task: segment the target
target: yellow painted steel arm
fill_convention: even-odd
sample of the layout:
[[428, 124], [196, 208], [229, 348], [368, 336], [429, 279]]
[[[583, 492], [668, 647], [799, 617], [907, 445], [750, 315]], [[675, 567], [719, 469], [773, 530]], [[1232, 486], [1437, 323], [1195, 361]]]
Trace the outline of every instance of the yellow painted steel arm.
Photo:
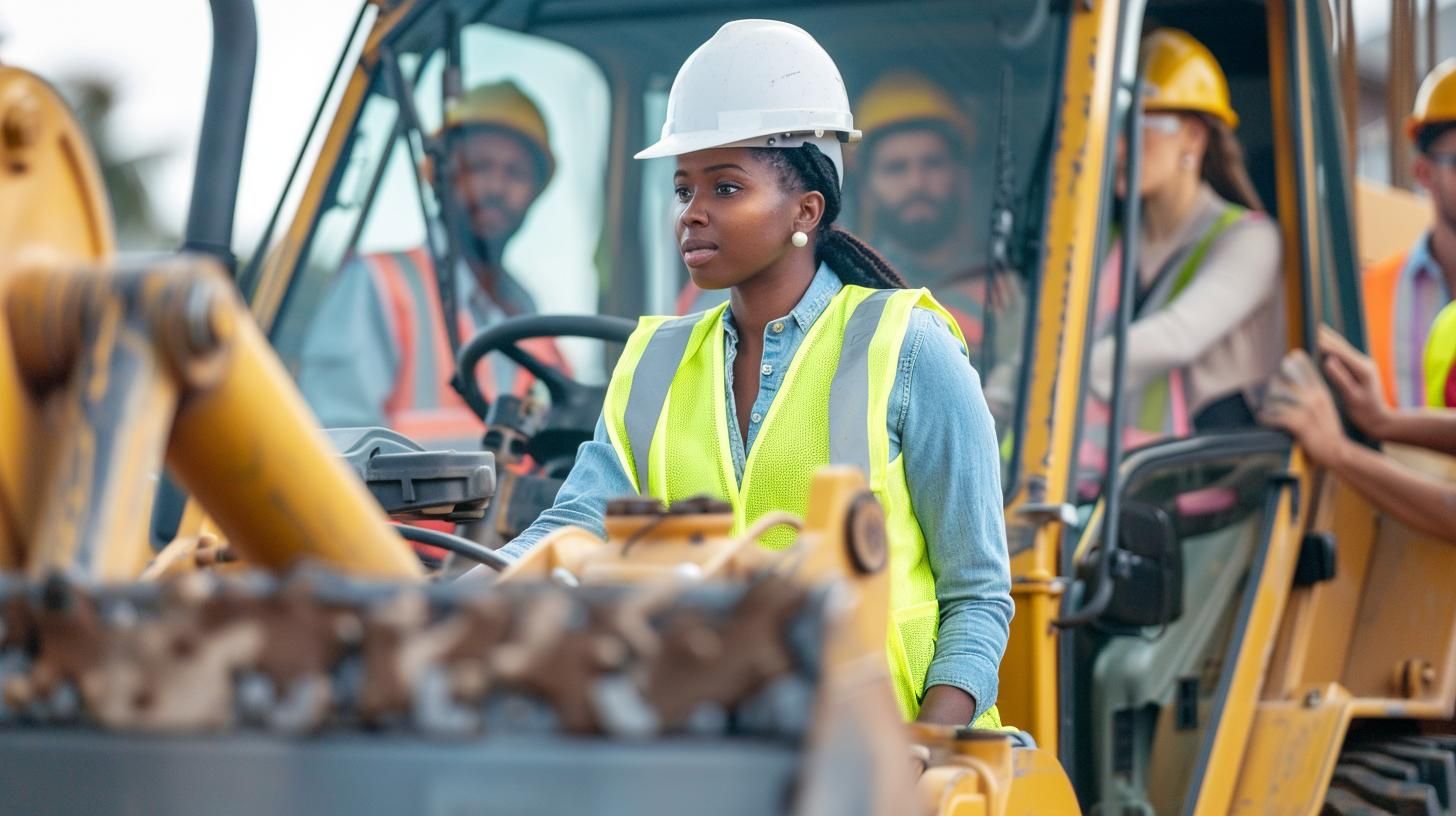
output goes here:
[[[80, 128], [60, 98], [47, 83], [23, 69], [0, 65], [0, 299], [4, 296], [13, 270], [19, 263], [96, 263], [110, 260], [114, 245], [111, 212], [96, 162]], [[35, 442], [42, 434], [42, 418], [35, 402], [25, 397], [7, 333], [0, 330], [0, 571], [18, 568], [25, 558], [24, 543], [33, 535], [37, 516], [39, 473], [46, 461]]]
[[168, 467], [207, 510], [234, 548], [253, 564], [281, 571], [301, 561], [314, 561], [350, 574], [395, 578], [417, 577], [422, 571], [409, 546], [391, 530], [382, 509], [331, 448], [290, 379], [220, 269], [208, 260], [182, 257], [136, 269], [67, 271], [37, 267], [12, 274], [3, 311], [28, 396], [45, 406], [49, 432], [27, 442], [45, 448], [53, 459], [39, 496], [41, 506], [27, 566], [34, 576], [61, 569], [95, 581], [135, 579], [151, 556], [145, 545], [151, 496], [164, 453]]
[[279, 570], [301, 560], [315, 560], [349, 573], [385, 577], [417, 577], [423, 572], [411, 548], [388, 526], [383, 510], [334, 452], [279, 360], [241, 303], [232, 298], [227, 308], [236, 322], [231, 364], [215, 386], [186, 396], [177, 412], [167, 453], [167, 466], [202, 504], [233, 545], [250, 561]]

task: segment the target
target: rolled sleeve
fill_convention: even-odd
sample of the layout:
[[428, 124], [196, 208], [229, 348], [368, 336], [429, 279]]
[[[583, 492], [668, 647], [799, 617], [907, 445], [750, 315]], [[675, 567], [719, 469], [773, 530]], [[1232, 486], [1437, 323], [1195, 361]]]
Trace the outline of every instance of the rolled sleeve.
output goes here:
[[948, 685], [969, 693], [975, 700], [977, 717], [997, 702], [999, 666], [1009, 637], [1009, 627], [1013, 614], [997, 438], [978, 376], [958, 341], [931, 311], [916, 310], [902, 350], [902, 405], [890, 415], [902, 417], [902, 425], [891, 433], [899, 439], [912, 506], [925, 539], [940, 609], [939, 635], [925, 686]]

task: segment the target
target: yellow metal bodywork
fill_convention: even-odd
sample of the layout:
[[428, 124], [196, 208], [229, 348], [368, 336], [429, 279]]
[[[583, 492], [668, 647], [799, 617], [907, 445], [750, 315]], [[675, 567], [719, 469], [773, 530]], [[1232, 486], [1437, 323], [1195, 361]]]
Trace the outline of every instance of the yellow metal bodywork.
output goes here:
[[[95, 160], [74, 118], [51, 87], [33, 75], [16, 67], [0, 66], [0, 202], [0, 299], [5, 297], [13, 269], [24, 263], [72, 263], [105, 262], [113, 255], [114, 241], [111, 215]], [[7, 332], [0, 332], [0, 405], [0, 570], [19, 568], [25, 560], [24, 546], [34, 532], [45, 460], [34, 441], [40, 437], [45, 419], [34, 401], [18, 397], [25, 392]]]
[[29, 268], [9, 274], [4, 326], [15, 350], [26, 393], [51, 423], [23, 448], [41, 448], [51, 460], [48, 489], [38, 497], [38, 526], [23, 549], [32, 575], [74, 568], [96, 580], [125, 580], [137, 577], [151, 557], [145, 545], [154, 475], [163, 461], [212, 517], [229, 542], [254, 564], [278, 570], [308, 559], [351, 574], [404, 578], [420, 576], [421, 569], [410, 548], [389, 528], [382, 510], [331, 448], [276, 357], [219, 270], [201, 260], [182, 258], [130, 271]]
[[[500, 575], [502, 581], [553, 579], [586, 584], [630, 582], [645, 585], [644, 602], [650, 605], [654, 586], [670, 588], [684, 581], [749, 579], [769, 571], [815, 586], [833, 585], [846, 595], [846, 618], [835, 628], [825, 653], [823, 682], [810, 741], [812, 750], [826, 750], [842, 705], [854, 705], [862, 727], [855, 740], [870, 744], [887, 759], [868, 770], [876, 775], [880, 801], [864, 803], [866, 813], [903, 813], [913, 785], [923, 813], [944, 816], [1021, 813], [1072, 814], [1081, 812], [1069, 780], [1052, 752], [1044, 749], [1016, 748], [1007, 734], [917, 724], [903, 725], [893, 698], [884, 652], [889, 605], [889, 580], [882, 566], [855, 553], [885, 556], [883, 517], [876, 504], [863, 502], [867, 485], [858, 470], [832, 467], [819, 471], [812, 482], [807, 515], [801, 522], [786, 515], [767, 520], [800, 528], [796, 542], [784, 552], [760, 548], [755, 530], [742, 537], [731, 536], [731, 514], [608, 516], [606, 542], [580, 529], [566, 527], [549, 536]], [[926, 770], [916, 778], [911, 772], [912, 744], [926, 756]], [[811, 779], [805, 790], [817, 789]]]
[[[1456, 551], [1381, 518], [1350, 489], [1310, 469], [1297, 453], [1269, 526], [1271, 533], [1192, 811], [1308, 813], [1317, 809], [1351, 722], [1371, 718], [1410, 717], [1449, 721], [1456, 706], [1456, 600], [1435, 577], [1456, 571]], [[1069, 501], [1099, 233], [1106, 221], [1119, 41], [1130, 31], [1119, 3], [1092, 0], [1070, 11], [1037, 299], [1024, 423], [1017, 430], [1020, 468], [1007, 514], [1016, 615], [1002, 669], [999, 704], [1006, 719], [1032, 733], [1041, 750], [1013, 749], [1004, 738], [963, 739], [948, 731], [903, 729], [877, 711], [876, 745], [888, 760], [875, 771], [889, 774], [896, 753], [916, 743], [932, 753], [926, 773], [888, 787], [910, 798], [875, 804], [877, 813], [917, 800], [923, 813], [1075, 813], [1077, 803], [1061, 767], [1059, 633], [1053, 626], [1063, 592], [1065, 523], [1060, 516], [1026, 510]], [[155, 358], [138, 411], [151, 419], [130, 443], [129, 469], [165, 460], [227, 538], [257, 564], [280, 568], [307, 557], [350, 571], [412, 579], [420, 570], [362, 487], [335, 462], [262, 333], [277, 315], [367, 94], [378, 46], [419, 4], [408, 0], [382, 12], [350, 77], [291, 226], [266, 261], [251, 308], [256, 325], [231, 303], [226, 360], [199, 385]], [[729, 535], [726, 521], [700, 518], [657, 522], [644, 546], [613, 548], [579, 530], [561, 530], [506, 572], [507, 581], [570, 575], [584, 583], [744, 577], [765, 568], [791, 570], [809, 580], [843, 580], [856, 599], [854, 616], [830, 650], [835, 667], [823, 699], [873, 708], [891, 699], [880, 693], [887, 588], [882, 576], [858, 574], [848, 554], [842, 522], [854, 477], [831, 473], [816, 483], [800, 549], [783, 559]], [[112, 253], [109, 218], [92, 159], [58, 99], [32, 76], [0, 66], [0, 237], [0, 302], [16, 303], [15, 282], [35, 288], [51, 270], [104, 263]], [[84, 506], [92, 494], [82, 482], [53, 477], [56, 460], [32, 442], [65, 428], [68, 460], [84, 459], [86, 424], [45, 399], [0, 399], [0, 569], [42, 569], [73, 562], [79, 542], [55, 507]], [[1291, 345], [1306, 335], [1302, 303], [1321, 299], [1301, 270], [1323, 268], [1318, 217], [1298, 204], [1318, 199], [1310, 73], [1289, 68], [1309, 64], [1307, 5], [1267, 3], [1276, 173]], [[1340, 568], [1335, 580], [1305, 588], [1291, 586], [1303, 530], [1339, 530]], [[1380, 192], [1361, 188], [1361, 248], [1367, 261], [1394, 233]], [[0, 394], [36, 393], [7, 331], [0, 331]], [[135, 494], [119, 493], [107, 526], [138, 542], [146, 510]], [[143, 569], [137, 549], [116, 548], [94, 568], [94, 578], [131, 577]], [[624, 516], [608, 525], [612, 540], [628, 540], [650, 520]], [[127, 328], [112, 303], [113, 342], [135, 345], [154, 341]], [[196, 539], [181, 543], [158, 570], [182, 569]], [[13, 110], [39, 110], [39, 130], [22, 125], [10, 125]], [[187, 529], [208, 523], [194, 503]], [[43, 500], [48, 485], [71, 490]], [[45, 291], [23, 295], [41, 303]]]
[[93, 156], [64, 104], [45, 83], [17, 68], [0, 67], [0, 281], [0, 454], [0, 568], [41, 573], [71, 569], [92, 580], [135, 579], [151, 556], [145, 545], [155, 479], [164, 461], [213, 515], [222, 533], [255, 564], [277, 568], [312, 559], [348, 573], [413, 579], [422, 572], [409, 547], [388, 527], [379, 506], [332, 451], [281, 365], [219, 269], [197, 259], [170, 260], [119, 273], [107, 267], [112, 251], [110, 215]]
[[1068, 532], [1060, 519], [1023, 516], [1021, 508], [1030, 503], [1062, 503], [1071, 495], [1070, 475], [1081, 396], [1082, 361], [1090, 311], [1101, 208], [1111, 150], [1107, 126], [1111, 116], [1121, 4], [1098, 1], [1071, 14], [1064, 65], [1071, 66], [1063, 78], [1062, 103], [1056, 119], [1059, 130], [1050, 181], [1051, 190], [1031, 364], [1019, 454], [1020, 474], [1007, 515], [1008, 538], [1012, 543], [1013, 599], [1017, 608], [1002, 666], [998, 702], [1005, 720], [1026, 729], [1045, 749], [1057, 753], [1060, 673], [1056, 633], [1051, 624], [1057, 616], [1063, 586], [1060, 579], [1062, 543]]
[[1238, 778], [1235, 795], [1227, 811], [1232, 814], [1318, 814], [1323, 804], [1326, 784], [1334, 770], [1352, 710], [1348, 694], [1338, 686], [1310, 688], [1294, 698], [1259, 702]]

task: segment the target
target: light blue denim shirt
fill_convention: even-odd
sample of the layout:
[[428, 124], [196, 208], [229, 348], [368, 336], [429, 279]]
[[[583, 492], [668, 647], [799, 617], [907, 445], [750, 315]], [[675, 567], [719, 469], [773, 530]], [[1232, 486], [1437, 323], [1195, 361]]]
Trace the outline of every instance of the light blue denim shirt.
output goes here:
[[[1008, 639], [1012, 608], [997, 439], [978, 376], [957, 339], [933, 312], [916, 308], [902, 346], [896, 384], [891, 394], [888, 418], [891, 460], [903, 454], [910, 499], [926, 541], [940, 608], [939, 635], [925, 686], [944, 684], [964, 690], [977, 700], [977, 717], [996, 702], [999, 666]], [[730, 310], [724, 313], [729, 434], [735, 470], [741, 481], [746, 459], [801, 341], [842, 285], [835, 274], [822, 264], [803, 297], [790, 314], [766, 326], [758, 395], [751, 410], [746, 445], [739, 430], [731, 387], [738, 337]], [[604, 536], [603, 518], [607, 500], [636, 493], [612, 447], [602, 421], [597, 424], [594, 441], [584, 443], [553, 507], [502, 551], [517, 558], [548, 533], [572, 524]]]

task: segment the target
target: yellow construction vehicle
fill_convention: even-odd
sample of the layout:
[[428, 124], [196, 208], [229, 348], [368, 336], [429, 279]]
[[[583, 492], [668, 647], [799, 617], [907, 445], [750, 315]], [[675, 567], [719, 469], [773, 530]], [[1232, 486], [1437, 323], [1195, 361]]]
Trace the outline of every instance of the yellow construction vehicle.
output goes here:
[[[231, 218], [251, 77], [251, 13], [245, 0], [213, 0], [219, 37], [185, 257], [116, 270], [105, 206], [82, 139], [49, 88], [18, 69], [0, 68], [0, 301], [0, 565], [28, 578], [2, 586], [0, 778], [17, 813], [400, 810], [539, 812], [1191, 813], [1449, 812], [1456, 803], [1452, 720], [1456, 713], [1456, 601], [1445, 587], [1456, 549], [1407, 530], [1305, 460], [1284, 435], [1248, 427], [1109, 451], [1111, 465], [1090, 482], [1077, 470], [1098, 275], [1132, 273], [1101, 263], [1114, 229], [1114, 145], [1139, 131], [1139, 39], [1154, 24], [1190, 31], [1225, 65], [1254, 181], [1281, 227], [1288, 348], [1309, 347], [1321, 322], [1362, 337], [1353, 193], [1328, 5], [1318, 0], [796, 3], [403, 0], [363, 4], [298, 166], [264, 240], [229, 288]], [[684, 277], [659, 228], [672, 191], [664, 167], [628, 161], [662, 120], [670, 77], [689, 51], [726, 20], [763, 13], [805, 26], [837, 57], [852, 93], [907, 68], [932, 79], [962, 108], [974, 196], [963, 214], [975, 286], [1010, 285], [1023, 296], [983, 324], [975, 359], [998, 411], [1016, 616], [1001, 673], [1000, 712], [1038, 746], [1005, 734], [899, 726], [883, 669], [883, 527], [854, 473], [822, 473], [805, 520], [795, 547], [778, 557], [734, 537], [712, 501], [665, 509], [629, 500], [612, 508], [608, 543], [569, 529], [509, 566], [492, 553], [550, 502], [577, 444], [590, 436], [611, 351], [566, 344], [572, 379], [531, 358], [522, 341], [540, 335], [623, 339], [621, 318], [671, 311]], [[315, 430], [330, 392], [305, 364], [312, 336], [349, 329], [325, 307], [343, 274], [371, 256], [416, 251], [438, 269], [455, 269], [461, 234], [439, 131], [468, 89], [508, 79], [534, 99], [550, 129], [551, 183], [500, 257], [545, 313], [588, 312], [595, 316], [513, 318], [459, 342], [460, 384], [482, 424], [483, 451], [439, 457], [381, 431]], [[456, 520], [458, 536], [398, 528], [461, 559], [505, 568], [499, 586], [418, 582], [423, 570], [380, 509], [399, 517]], [[496, 354], [536, 373], [550, 401], [480, 393], [475, 366]], [[454, 325], [448, 274], [437, 297]], [[287, 577], [261, 581], [245, 565]]]

